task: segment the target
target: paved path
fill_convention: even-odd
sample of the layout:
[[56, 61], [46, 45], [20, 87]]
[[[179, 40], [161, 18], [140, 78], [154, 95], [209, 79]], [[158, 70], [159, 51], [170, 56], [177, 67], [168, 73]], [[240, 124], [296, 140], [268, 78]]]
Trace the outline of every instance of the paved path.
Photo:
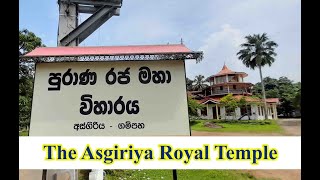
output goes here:
[[301, 170], [243, 170], [241, 171], [247, 172], [251, 174], [255, 177], [258, 178], [270, 178], [284, 180], [301, 180]]
[[282, 127], [284, 129], [285, 133], [284, 135], [295, 136], [301, 136], [301, 119], [279, 119], [278, 122]]

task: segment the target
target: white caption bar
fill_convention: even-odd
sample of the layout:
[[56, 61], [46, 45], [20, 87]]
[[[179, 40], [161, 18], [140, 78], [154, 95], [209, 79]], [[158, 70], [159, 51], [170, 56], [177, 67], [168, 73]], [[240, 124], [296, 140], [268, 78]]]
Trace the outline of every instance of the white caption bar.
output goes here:
[[226, 137], [165, 137], [87, 137], [19, 137], [19, 169], [301, 169], [301, 137], [291, 137], [287, 136], [277, 137], [244, 137], [234, 137], [230, 136]]

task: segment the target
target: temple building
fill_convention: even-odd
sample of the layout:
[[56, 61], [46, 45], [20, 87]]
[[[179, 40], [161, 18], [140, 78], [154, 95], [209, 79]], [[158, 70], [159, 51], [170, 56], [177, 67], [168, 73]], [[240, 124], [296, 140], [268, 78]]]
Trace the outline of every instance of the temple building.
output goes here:
[[[198, 101], [201, 104], [205, 105], [205, 108], [201, 110], [197, 110], [200, 117], [206, 119], [239, 119], [244, 120], [253, 119], [258, 119], [260, 120], [265, 119], [265, 112], [263, 99], [252, 96], [252, 91], [253, 83], [245, 82], [244, 78], [248, 76], [248, 74], [241, 72], [237, 72], [230, 70], [225, 64], [221, 71], [214, 75], [208, 77], [209, 82], [209, 86], [201, 91], [191, 91], [187, 94]], [[227, 94], [231, 94], [238, 100], [244, 97], [247, 103], [246, 107], [239, 107], [235, 109], [235, 112], [226, 112], [226, 108], [219, 102], [221, 98], [227, 95]], [[266, 98], [267, 106], [267, 111], [268, 119], [277, 119], [277, 106], [279, 102], [279, 98]]]

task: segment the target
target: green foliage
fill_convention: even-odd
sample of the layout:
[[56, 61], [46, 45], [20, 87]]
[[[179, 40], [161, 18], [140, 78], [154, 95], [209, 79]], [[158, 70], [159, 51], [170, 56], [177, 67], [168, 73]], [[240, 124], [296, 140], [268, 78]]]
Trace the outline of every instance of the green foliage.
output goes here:
[[78, 179], [81, 180], [89, 180], [89, 174], [91, 171], [91, 169], [79, 169], [78, 175]]
[[[32, 63], [28, 63], [24, 62], [21, 60], [19, 60], [19, 125], [22, 129], [28, 126], [30, 121], [31, 111], [33, 84], [34, 64]], [[37, 47], [44, 46], [42, 43], [40, 38], [38, 37], [33, 33], [25, 29], [19, 31], [19, 55], [23, 55], [31, 51]]]
[[216, 123], [221, 123], [236, 124], [246, 124], [259, 125], [263, 125], [272, 124], [272, 121], [270, 120], [243, 120], [239, 121], [233, 120], [210, 120], [211, 122]]
[[234, 98], [232, 94], [229, 94], [225, 96], [220, 99], [220, 104], [224, 106], [226, 110], [226, 115], [234, 115], [235, 108], [236, 109], [239, 105], [237, 99]]
[[205, 106], [201, 104], [200, 104], [195, 100], [189, 97], [188, 98], [188, 112], [190, 116], [193, 116], [198, 117], [197, 109], [201, 109], [200, 110], [204, 108]]
[[242, 97], [238, 100], [231, 94], [229, 94], [225, 96], [220, 99], [220, 104], [224, 106], [226, 109], [226, 115], [229, 116], [235, 115], [235, 113], [234, 113], [236, 108], [238, 107], [242, 107], [247, 105], [247, 102], [244, 96]]
[[46, 46], [42, 44], [42, 42], [41, 38], [37, 37], [34, 33], [27, 30], [28, 29], [22, 29], [24, 30], [19, 30], [19, 55], [23, 55], [31, 51], [37, 47], [44, 46]]
[[188, 78], [186, 78], [186, 87], [187, 91], [192, 91], [193, 89], [193, 85], [194, 81]]
[[203, 75], [197, 75], [194, 80], [193, 83], [194, 81], [193, 89], [199, 91], [204, 89], [209, 85], [205, 84], [207, 81]]
[[237, 53], [238, 57], [243, 63], [246, 67], [253, 69], [257, 67], [267, 65], [271, 66], [271, 64], [275, 61], [274, 57], [276, 56], [275, 49], [278, 45], [273, 41], [269, 41], [269, 39], [266, 33], [261, 34], [263, 35], [257, 34], [249, 35], [245, 37], [246, 41], [245, 43], [241, 44], [242, 49]]
[[19, 131], [19, 136], [28, 136], [28, 133], [30, 132], [26, 131], [21, 131], [20, 133]]
[[247, 102], [244, 96], [242, 96], [238, 101], [238, 106], [240, 107], [248, 105], [247, 104]]
[[298, 92], [296, 94], [293, 100], [293, 105], [297, 110], [301, 111], [301, 87], [300, 87]]
[[[178, 179], [182, 179], [195, 180], [202, 179], [233, 180], [237, 179], [238, 180], [263, 180], [255, 177], [248, 172], [244, 172], [239, 170], [188, 170], [178, 169], [177, 172]], [[158, 179], [171, 180], [173, 177], [172, 170], [149, 170], [145, 169], [147, 170], [108, 170], [110, 171], [114, 171], [114, 173], [107, 174], [106, 178], [104, 179], [113, 180], [130, 179], [134, 180], [147, 179]], [[84, 180], [86, 179], [81, 179]]]
[[[269, 78], [271, 77], [267, 77], [263, 79], [264, 85], [265, 83], [266, 98], [279, 98], [280, 102], [280, 104], [278, 108], [278, 114], [283, 114], [287, 116], [288, 116], [295, 110], [300, 110], [301, 98], [301, 84], [300, 82], [296, 83], [286, 77], [280, 77], [279, 79]], [[262, 97], [261, 84], [262, 83], [256, 83], [253, 88], [253, 94], [259, 97]]]
[[[263, 80], [261, 68], [262, 67], [266, 65], [272, 66], [271, 65], [275, 60], [274, 56], [278, 55], [275, 53], [275, 48], [279, 45], [273, 41], [269, 41], [269, 39], [266, 33], [261, 34], [263, 35], [257, 34], [249, 35], [245, 37], [246, 41], [245, 43], [241, 44], [242, 49], [237, 53], [239, 60], [241, 60], [244, 65], [249, 68], [254, 69], [257, 67], [259, 68], [260, 77], [261, 83]], [[264, 91], [264, 84], [262, 83], [261, 84], [263, 95], [264, 98], [266, 95]], [[265, 113], [265, 117], [267, 120], [267, 116]]]

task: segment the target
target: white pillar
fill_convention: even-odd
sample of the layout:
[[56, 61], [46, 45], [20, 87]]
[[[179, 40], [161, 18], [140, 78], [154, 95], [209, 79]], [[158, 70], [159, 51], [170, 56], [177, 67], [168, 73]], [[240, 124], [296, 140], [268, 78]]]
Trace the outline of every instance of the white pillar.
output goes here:
[[226, 117], [225, 107], [223, 106], [221, 106], [220, 109], [221, 119], [225, 119]]
[[277, 115], [277, 111], [276, 104], [273, 104], [274, 116], [275, 118], [273, 119], [278, 119]]
[[219, 113], [217, 104], [215, 106], [216, 108], [216, 112], [217, 118], [219, 121]]
[[92, 169], [92, 170], [89, 174], [89, 180], [104, 180], [104, 173], [103, 169]]
[[235, 115], [236, 119], [240, 118], [241, 116], [241, 111], [239, 107], [238, 106], [235, 110]]
[[197, 112], [199, 116], [203, 116], [201, 114], [201, 110], [199, 109], [197, 109]]

